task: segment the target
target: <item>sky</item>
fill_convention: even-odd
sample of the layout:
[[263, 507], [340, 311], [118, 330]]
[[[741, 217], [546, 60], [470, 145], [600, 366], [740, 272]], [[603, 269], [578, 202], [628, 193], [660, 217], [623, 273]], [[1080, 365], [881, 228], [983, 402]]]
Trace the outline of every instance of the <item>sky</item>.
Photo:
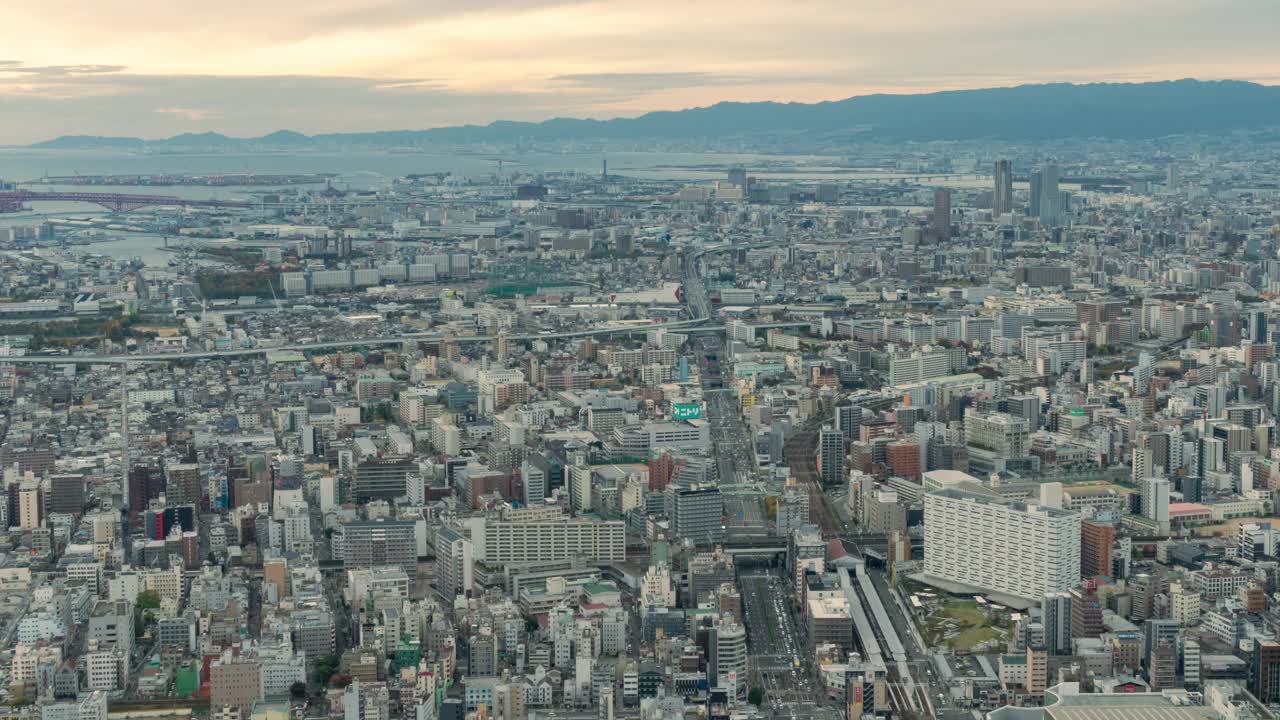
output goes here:
[[1280, 2], [1271, 0], [698, 0], [43, 0], [0, 3], [0, 144], [24, 144], [66, 134], [164, 137], [180, 133], [213, 131], [249, 137], [284, 128], [308, 133], [425, 128], [500, 120], [634, 116], [647, 111], [704, 106], [720, 101], [821, 101], [872, 93], [912, 93], [1045, 82], [1094, 82], [1232, 78], [1280, 85], [1280, 55], [1273, 36], [1280, 23]]

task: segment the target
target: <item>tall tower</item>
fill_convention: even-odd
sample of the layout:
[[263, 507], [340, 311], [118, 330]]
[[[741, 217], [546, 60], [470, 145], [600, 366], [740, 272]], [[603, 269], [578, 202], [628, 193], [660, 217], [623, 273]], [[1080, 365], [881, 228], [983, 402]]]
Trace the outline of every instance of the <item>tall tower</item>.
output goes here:
[[935, 239], [942, 241], [949, 240], [951, 236], [951, 191], [946, 188], [937, 188], [934, 192], [933, 214], [930, 225], [930, 230]]
[[1032, 189], [1033, 197], [1033, 213], [1046, 225], [1055, 225], [1060, 222], [1065, 210], [1065, 200], [1063, 194], [1059, 189], [1060, 168], [1055, 164], [1045, 164], [1037, 174], [1038, 181]]
[[997, 217], [1012, 212], [1013, 204], [1012, 167], [1011, 160], [1002, 159], [995, 162], [994, 171], [993, 212]]

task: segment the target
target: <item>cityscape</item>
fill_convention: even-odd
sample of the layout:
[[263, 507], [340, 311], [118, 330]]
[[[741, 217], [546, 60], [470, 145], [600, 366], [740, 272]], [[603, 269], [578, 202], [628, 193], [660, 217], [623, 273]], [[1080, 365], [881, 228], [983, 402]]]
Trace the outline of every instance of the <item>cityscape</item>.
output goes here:
[[[0, 720], [1268, 720], [1280, 708], [1280, 89], [1264, 80], [1081, 77], [913, 86], [891, 93], [745, 98], [701, 70], [624, 74], [643, 100], [662, 86], [698, 94], [696, 107], [655, 102], [619, 113], [494, 109], [483, 125], [465, 116], [393, 130], [405, 116], [355, 105], [287, 131], [270, 116], [164, 107], [125, 137], [112, 108], [33, 129], [24, 107], [1, 112], [0, 226]], [[143, 84], [161, 76], [109, 65], [37, 65], [0, 60], [0, 103], [9, 102], [17, 76], [92, 96], [98, 77]], [[803, 34], [781, 26], [780, 48]], [[586, 87], [580, 72], [550, 79]]]

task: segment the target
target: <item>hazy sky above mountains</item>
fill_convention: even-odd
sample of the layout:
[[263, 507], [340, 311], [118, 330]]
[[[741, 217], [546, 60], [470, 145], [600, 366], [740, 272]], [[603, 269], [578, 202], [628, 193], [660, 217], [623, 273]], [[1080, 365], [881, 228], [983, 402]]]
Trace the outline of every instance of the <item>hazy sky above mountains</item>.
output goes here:
[[0, 143], [26, 143], [63, 134], [159, 136], [212, 130], [234, 135], [256, 135], [283, 128], [309, 132], [411, 129], [504, 119], [539, 120], [555, 116], [606, 117], [706, 105], [723, 100], [819, 101], [875, 92], [907, 93], [1040, 82], [1143, 81], [1190, 77], [1280, 83], [1280, 55], [1273, 36], [1280, 23], [1280, 3], [1275, 0], [965, 0], [788, 0], [784, 2], [658, 0], [654, 1], [457, 0], [44, 0], [38, 3], [0, 3]]

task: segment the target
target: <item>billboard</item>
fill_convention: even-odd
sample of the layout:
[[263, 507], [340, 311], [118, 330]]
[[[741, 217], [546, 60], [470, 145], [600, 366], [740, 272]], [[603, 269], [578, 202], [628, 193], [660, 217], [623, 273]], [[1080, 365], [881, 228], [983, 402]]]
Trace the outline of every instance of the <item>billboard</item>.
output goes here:
[[702, 418], [702, 405], [695, 403], [677, 403], [673, 405], [672, 417], [676, 420], [690, 420]]

